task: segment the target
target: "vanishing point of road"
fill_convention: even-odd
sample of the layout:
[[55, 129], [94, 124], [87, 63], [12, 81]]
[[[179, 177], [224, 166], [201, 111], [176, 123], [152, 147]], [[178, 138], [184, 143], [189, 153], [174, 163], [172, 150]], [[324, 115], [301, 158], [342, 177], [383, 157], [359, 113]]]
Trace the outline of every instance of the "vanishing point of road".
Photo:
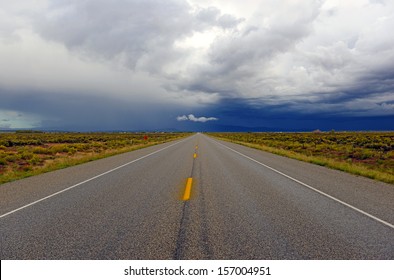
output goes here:
[[1, 259], [357, 259], [394, 259], [394, 186], [387, 184], [279, 156], [211, 138], [200, 133], [190, 137], [69, 168], [1, 185], [0, 198]]

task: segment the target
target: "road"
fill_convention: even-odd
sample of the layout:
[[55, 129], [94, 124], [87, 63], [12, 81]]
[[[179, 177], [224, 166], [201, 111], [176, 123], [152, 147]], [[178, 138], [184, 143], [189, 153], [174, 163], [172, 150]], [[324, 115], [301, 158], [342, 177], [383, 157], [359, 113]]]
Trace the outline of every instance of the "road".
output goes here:
[[172, 142], [1, 185], [0, 192], [1, 259], [226, 259], [394, 259], [394, 186], [333, 170], [210, 138], [202, 134], [196, 134], [185, 139]]

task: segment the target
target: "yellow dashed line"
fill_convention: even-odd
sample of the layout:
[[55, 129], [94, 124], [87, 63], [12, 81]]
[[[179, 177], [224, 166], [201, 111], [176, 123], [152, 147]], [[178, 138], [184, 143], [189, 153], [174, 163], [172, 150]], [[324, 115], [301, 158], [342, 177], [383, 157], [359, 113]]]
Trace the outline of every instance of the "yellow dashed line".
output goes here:
[[190, 176], [187, 180], [187, 181], [184, 194], [182, 199], [184, 200], [188, 200], [190, 199], [192, 184], [192, 180], [193, 180]]
[[194, 153], [193, 158], [197, 158], [197, 153]]

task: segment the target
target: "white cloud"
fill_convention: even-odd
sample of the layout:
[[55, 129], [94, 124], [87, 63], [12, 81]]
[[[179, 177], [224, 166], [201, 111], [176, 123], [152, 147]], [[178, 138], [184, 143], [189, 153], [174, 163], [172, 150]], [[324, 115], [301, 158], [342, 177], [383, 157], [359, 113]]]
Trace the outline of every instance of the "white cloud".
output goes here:
[[175, 119], [177, 119], [177, 121], [184, 121], [188, 120], [188, 117], [185, 115], [181, 115], [183, 116], [179, 116]]
[[204, 123], [208, 121], [217, 121], [218, 119], [219, 118], [211, 117], [196, 117], [192, 114], [187, 115], [189, 116], [184, 115], [176, 117], [177, 121], [186, 121], [188, 120], [194, 122], [202, 122]]

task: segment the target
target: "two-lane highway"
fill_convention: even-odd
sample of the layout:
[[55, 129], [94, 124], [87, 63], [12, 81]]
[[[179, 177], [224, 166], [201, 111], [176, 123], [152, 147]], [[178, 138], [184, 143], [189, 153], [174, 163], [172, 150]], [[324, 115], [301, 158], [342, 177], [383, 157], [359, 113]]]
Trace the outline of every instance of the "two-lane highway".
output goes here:
[[210, 138], [200, 133], [188, 138], [77, 166], [1, 185], [0, 192], [1, 259], [394, 259], [394, 186], [305, 163]]

